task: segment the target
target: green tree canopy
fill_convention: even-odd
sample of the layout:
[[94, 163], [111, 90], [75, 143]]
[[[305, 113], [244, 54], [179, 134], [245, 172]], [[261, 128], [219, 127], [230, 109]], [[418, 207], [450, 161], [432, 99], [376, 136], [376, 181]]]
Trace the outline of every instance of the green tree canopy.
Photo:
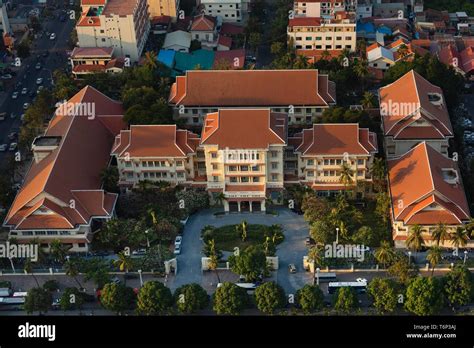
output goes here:
[[354, 289], [349, 287], [340, 287], [334, 297], [334, 309], [341, 312], [345, 313], [349, 313], [353, 311], [359, 307], [358, 296]]
[[47, 312], [51, 308], [53, 299], [51, 293], [47, 290], [43, 288], [37, 287], [29, 290], [27, 295], [25, 299], [24, 308], [27, 313], [30, 314], [36, 311], [40, 313]]
[[137, 309], [138, 314], [153, 315], [157, 315], [166, 313], [170, 309], [173, 304], [173, 297], [171, 292], [169, 288], [162, 283], [157, 281], [149, 281], [144, 283], [138, 294]]
[[286, 299], [284, 289], [275, 282], [266, 282], [256, 288], [255, 293], [255, 298], [258, 309], [264, 313], [268, 314], [272, 314], [278, 309], [283, 308], [286, 304]]
[[241, 288], [234, 284], [229, 282], [224, 282], [221, 286], [217, 288], [215, 293], [213, 297], [213, 310], [218, 314], [238, 315], [248, 304], [249, 299], [245, 289]]
[[250, 246], [242, 252], [237, 256], [233, 255], [229, 257], [229, 261], [231, 269], [234, 273], [245, 276], [246, 280], [250, 282], [256, 281], [261, 274], [265, 274], [267, 270], [267, 266], [266, 257], [264, 251], [260, 247], [254, 246]]
[[396, 283], [392, 279], [373, 278], [369, 284], [367, 289], [369, 295], [373, 301], [374, 306], [379, 313], [389, 313], [393, 312], [396, 308], [398, 303], [398, 288]]
[[296, 296], [296, 300], [299, 306], [300, 306], [304, 313], [309, 314], [322, 309], [324, 302], [324, 296], [322, 290], [317, 286], [307, 284], [297, 291]]
[[121, 313], [126, 310], [134, 309], [136, 302], [136, 296], [132, 288], [126, 286], [120, 283], [109, 283], [104, 286], [101, 292], [100, 301], [103, 307], [109, 310], [114, 312]]
[[431, 277], [417, 277], [411, 281], [407, 288], [405, 306], [408, 311], [420, 316], [433, 315], [439, 312], [443, 308], [444, 299], [441, 284], [437, 278]]
[[174, 299], [176, 304], [179, 311], [183, 313], [193, 313], [199, 310], [205, 309], [209, 303], [209, 297], [205, 289], [198, 284], [194, 283], [190, 284], [187, 284], [180, 287], [175, 291], [174, 295]]

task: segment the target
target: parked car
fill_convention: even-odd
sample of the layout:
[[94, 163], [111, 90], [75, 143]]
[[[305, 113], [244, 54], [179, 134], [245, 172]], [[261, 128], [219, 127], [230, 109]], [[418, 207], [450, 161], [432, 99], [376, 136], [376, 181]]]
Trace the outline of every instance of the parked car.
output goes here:
[[175, 246], [180, 245], [181, 245], [182, 241], [182, 236], [180, 236], [178, 235], [175, 239]]
[[43, 82], [43, 78], [39, 77], [41, 78], [37, 78], [36, 83], [37, 85], [41, 85]]
[[6, 75], [2, 75], [1, 78], [2, 79], [6, 80], [11, 79], [14, 77], [10, 74], [4, 74]]
[[293, 274], [297, 272], [296, 266], [293, 264], [289, 264], [288, 267], [289, 273]]
[[17, 148], [17, 143], [13, 142], [14, 143], [11, 143], [9, 147], [9, 151], [15, 151]]
[[8, 136], [9, 139], [12, 140], [16, 138], [18, 134], [15, 132], [11, 132]]
[[28, 103], [24, 103], [23, 105], [23, 109], [26, 110], [29, 108], [30, 104]]
[[22, 96], [23, 95], [26, 95], [28, 92], [28, 90], [25, 86], [21, 91]]
[[41, 63], [39, 62], [35, 65], [35, 69], [38, 70], [42, 69], [41, 68]]
[[50, 38], [50, 40], [55, 40], [56, 38], [56, 34], [55, 33], [51, 33]]
[[314, 245], [316, 244], [314, 240], [310, 237], [307, 237], [305, 240], [305, 245], [307, 246]]
[[12, 99], [17, 99], [19, 94], [16, 90], [15, 92], [12, 93]]
[[179, 255], [181, 252], [181, 244], [177, 244], [179, 245], [175, 245], [174, 253], [175, 255]]
[[5, 152], [7, 150], [8, 146], [7, 144], [1, 144], [0, 147], [0, 152]]

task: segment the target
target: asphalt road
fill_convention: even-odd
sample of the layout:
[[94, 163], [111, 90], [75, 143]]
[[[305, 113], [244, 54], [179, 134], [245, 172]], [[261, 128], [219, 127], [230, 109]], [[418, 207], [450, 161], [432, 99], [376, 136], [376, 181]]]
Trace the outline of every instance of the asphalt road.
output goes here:
[[[68, 61], [66, 51], [69, 49], [67, 44], [72, 30], [74, 26], [74, 21], [68, 20], [65, 22], [60, 22], [56, 17], [53, 21], [49, 20], [42, 23], [44, 32], [55, 33], [57, 38], [53, 41], [43, 33], [43, 35], [34, 40], [31, 55], [22, 61], [21, 67], [11, 69], [18, 74], [11, 80], [9, 80], [4, 93], [0, 96], [1, 100], [0, 112], [6, 112], [6, 119], [0, 122], [0, 144], [5, 144], [9, 145], [12, 141], [7, 136], [13, 131], [17, 131], [21, 126], [20, 116], [24, 113], [23, 103], [32, 103], [33, 99], [28, 95], [31, 91], [37, 91], [38, 87], [36, 83], [37, 78], [43, 78], [43, 86], [46, 88], [51, 88], [53, 82], [52, 75], [55, 70], [61, 68], [66, 68]], [[7, 151], [0, 153], [0, 166], [4, 167], [8, 160], [8, 156], [12, 156], [13, 152]], [[20, 92], [17, 99], [12, 99], [12, 95], [14, 91]], [[41, 69], [38, 70], [34, 68], [38, 61], [41, 63]], [[21, 95], [21, 90], [26, 87], [28, 94], [26, 95]], [[40, 56], [45, 52], [50, 52], [47, 57]], [[16, 86], [21, 82], [21, 87]], [[10, 115], [14, 115], [13, 119]]]

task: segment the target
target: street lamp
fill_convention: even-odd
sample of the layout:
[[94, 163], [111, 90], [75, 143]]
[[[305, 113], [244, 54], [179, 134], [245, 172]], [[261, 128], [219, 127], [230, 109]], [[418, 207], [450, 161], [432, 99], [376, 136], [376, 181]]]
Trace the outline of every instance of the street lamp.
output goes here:
[[466, 249], [464, 252], [464, 259], [463, 264], [465, 264], [467, 259], [468, 252]]
[[140, 268], [138, 271], [140, 279], [140, 286], [143, 287], [142, 271]]
[[319, 287], [319, 278], [320, 268], [316, 268], [316, 282]]
[[145, 231], [147, 242], [147, 247], [150, 248], [150, 244], [148, 236], [149, 230], [150, 229], [146, 229]]
[[409, 262], [409, 266], [411, 263], [411, 256], [412, 252], [410, 251], [408, 251]]
[[338, 244], [338, 239], [339, 229], [340, 228], [336, 227], [336, 244]]
[[13, 261], [11, 257], [9, 257], [9, 258], [13, 272], [14, 273], [16, 274], [16, 271], [14, 266]]

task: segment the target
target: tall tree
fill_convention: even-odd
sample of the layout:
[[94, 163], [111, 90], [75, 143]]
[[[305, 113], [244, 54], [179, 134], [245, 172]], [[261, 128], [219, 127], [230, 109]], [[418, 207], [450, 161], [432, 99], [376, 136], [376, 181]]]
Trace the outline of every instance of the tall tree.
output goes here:
[[447, 230], [446, 225], [440, 222], [437, 225], [437, 226], [432, 233], [432, 235], [438, 246], [442, 243], [449, 239], [449, 234]]
[[415, 252], [419, 251], [423, 246], [424, 242], [424, 240], [422, 236], [422, 228], [420, 225], [416, 224], [409, 229], [409, 233], [406, 242], [407, 248]]
[[438, 265], [442, 258], [441, 248], [440, 247], [436, 245], [431, 247], [428, 252], [426, 258], [432, 267], [432, 276], [434, 273], [435, 267]]
[[384, 266], [385, 269], [388, 264], [389, 264], [394, 261], [395, 257], [395, 252], [389, 242], [385, 241], [380, 242], [380, 247], [375, 250], [374, 256], [376, 260]]

